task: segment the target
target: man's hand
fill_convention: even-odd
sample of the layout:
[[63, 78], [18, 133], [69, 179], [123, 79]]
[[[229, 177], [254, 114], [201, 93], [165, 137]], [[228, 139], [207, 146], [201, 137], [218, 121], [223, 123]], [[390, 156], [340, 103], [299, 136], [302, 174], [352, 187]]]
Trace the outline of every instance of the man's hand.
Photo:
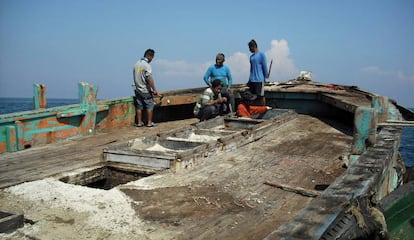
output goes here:
[[217, 101], [219, 103], [227, 102], [227, 98], [225, 97], [221, 97], [223, 98], [218, 98]]

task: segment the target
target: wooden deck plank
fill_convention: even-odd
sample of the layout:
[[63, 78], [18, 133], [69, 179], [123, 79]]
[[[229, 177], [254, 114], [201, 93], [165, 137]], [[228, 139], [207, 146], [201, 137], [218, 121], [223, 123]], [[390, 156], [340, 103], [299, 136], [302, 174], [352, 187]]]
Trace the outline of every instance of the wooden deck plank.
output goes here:
[[107, 132], [99, 132], [95, 135], [88, 137], [70, 139], [60, 143], [50, 144], [21, 151], [10, 153], [8, 152], [0, 154], [0, 188], [11, 186], [20, 183], [44, 178], [59, 173], [94, 164], [102, 160], [103, 148], [114, 143], [125, 142], [139, 136], [148, 136], [161, 131], [180, 126], [185, 126], [189, 124], [197, 122], [197, 118], [178, 121], [160, 123], [154, 128], [140, 128], [130, 127], [114, 130]]

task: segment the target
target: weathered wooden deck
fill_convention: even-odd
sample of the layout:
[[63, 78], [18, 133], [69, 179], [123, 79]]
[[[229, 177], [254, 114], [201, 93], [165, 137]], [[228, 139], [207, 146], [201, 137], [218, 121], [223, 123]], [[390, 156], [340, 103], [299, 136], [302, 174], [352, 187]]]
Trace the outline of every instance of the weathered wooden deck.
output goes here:
[[[156, 223], [153, 234], [160, 234], [167, 229], [173, 229], [177, 239], [262, 239], [270, 233], [271, 229], [275, 229], [291, 220], [298, 212], [310, 202], [312, 198], [265, 185], [264, 182], [284, 183], [290, 186], [313, 190], [319, 186], [328, 185], [336, 179], [343, 171], [341, 158], [349, 153], [350, 136], [326, 123], [314, 118], [302, 115], [295, 120], [286, 123], [279, 129], [270, 133], [261, 139], [233, 152], [228, 152], [211, 158], [207, 158], [204, 162], [190, 170], [179, 174], [170, 173], [161, 178], [150, 178], [136, 185], [120, 187], [123, 191], [138, 203], [135, 208], [139, 216], [152, 223]], [[158, 196], [165, 196], [161, 201]], [[350, 129], [341, 129], [346, 131]]]
[[[290, 220], [314, 198], [286, 191], [264, 184], [264, 182], [281, 183], [314, 191], [319, 186], [329, 185], [344, 171], [342, 159], [349, 154], [352, 137], [350, 128], [335, 122], [328, 122], [306, 115], [299, 115], [296, 119], [292, 120], [258, 140], [236, 150], [209, 157], [192, 168], [178, 173], [167, 171], [118, 187], [129, 198], [137, 216], [143, 222], [142, 229], [132, 229], [128, 232], [116, 233], [105, 230], [98, 231], [96, 238], [126, 239], [130, 238], [147, 239], [262, 239], [283, 224]], [[161, 123], [155, 128], [125, 128], [85, 138], [69, 140], [62, 143], [49, 145], [13, 153], [0, 153], [0, 186], [3, 188], [27, 181], [37, 180], [97, 163], [102, 160], [102, 149], [116, 143], [127, 141], [133, 138], [152, 135], [156, 132], [183, 126], [198, 121], [195, 119], [181, 121]], [[10, 200], [13, 196], [3, 192], [0, 196], [3, 210], [14, 212], [22, 211], [34, 221], [41, 221], [52, 227], [48, 231], [59, 232], [63, 226], [54, 220], [58, 218], [66, 219], [69, 214], [75, 226], [81, 216], [71, 214], [69, 209], [62, 210], [62, 217], [57, 213], [53, 216], [42, 216], [34, 212], [45, 206], [38, 202], [33, 202], [30, 208], [26, 208]], [[67, 230], [72, 237], [80, 239], [91, 234], [88, 229], [72, 226], [73, 230]], [[32, 237], [42, 238], [41, 233]]]

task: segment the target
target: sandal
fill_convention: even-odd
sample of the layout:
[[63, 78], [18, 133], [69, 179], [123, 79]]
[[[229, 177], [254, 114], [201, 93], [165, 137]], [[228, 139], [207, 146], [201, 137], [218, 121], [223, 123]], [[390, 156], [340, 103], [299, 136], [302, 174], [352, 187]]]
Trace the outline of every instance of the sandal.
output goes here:
[[143, 123], [139, 123], [134, 125], [137, 127], [143, 127], [145, 125]]
[[152, 123], [148, 123], [147, 126], [148, 127], [154, 127], [157, 125], [155, 123], [151, 122]]

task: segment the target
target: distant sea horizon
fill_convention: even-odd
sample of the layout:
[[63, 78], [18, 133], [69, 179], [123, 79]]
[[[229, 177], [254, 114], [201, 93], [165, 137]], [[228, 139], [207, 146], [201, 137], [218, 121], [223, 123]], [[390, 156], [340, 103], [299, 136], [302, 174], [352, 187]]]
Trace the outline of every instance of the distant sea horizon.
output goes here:
[[[33, 98], [14, 98], [0, 97], [0, 115], [5, 114], [17, 112], [33, 110]], [[406, 127], [403, 129], [403, 133], [400, 146], [400, 152], [404, 160], [407, 167], [414, 167], [414, 127]], [[79, 99], [50, 98], [47, 98], [47, 108], [75, 104], [79, 104]], [[414, 111], [413, 106], [410, 110]]]
[[[0, 97], [0, 115], [5, 114], [17, 112], [33, 110], [34, 108], [33, 102], [33, 98], [18, 98], [4, 97]], [[55, 98], [48, 98], [46, 102], [48, 108], [67, 105], [75, 104], [79, 103], [79, 99], [75, 99]]]

